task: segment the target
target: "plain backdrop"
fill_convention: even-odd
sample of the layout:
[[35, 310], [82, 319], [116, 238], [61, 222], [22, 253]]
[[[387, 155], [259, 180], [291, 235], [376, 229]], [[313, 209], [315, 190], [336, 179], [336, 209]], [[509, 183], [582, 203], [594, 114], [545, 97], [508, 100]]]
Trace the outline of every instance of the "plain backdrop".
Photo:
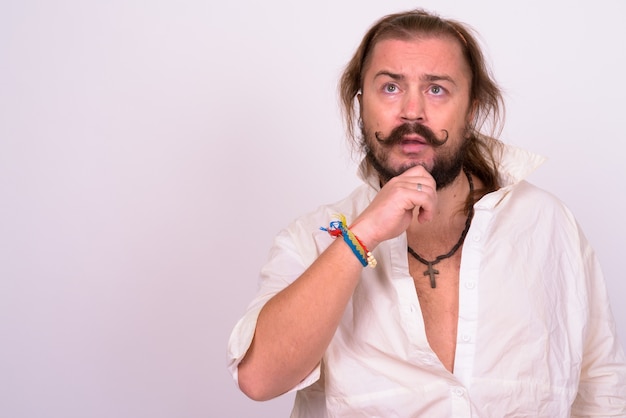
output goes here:
[[406, 1], [321, 0], [314, 2], [268, 1], [132, 0], [0, 0], [0, 416], [10, 418], [105, 418], [287, 417], [293, 395], [260, 404], [240, 394], [226, 369], [226, 344], [231, 330], [255, 292], [258, 274], [274, 235], [292, 219], [322, 204], [340, 199], [357, 185], [356, 162], [348, 151], [337, 106], [336, 85], [340, 73], [367, 28], [382, 15], [420, 6], [469, 23], [477, 30], [495, 74], [507, 97], [507, 123], [502, 139], [548, 157], [548, 162], [529, 179], [562, 199], [576, 213], [604, 268], [622, 343], [626, 341], [624, 251], [626, 247], [624, 135], [626, 84], [626, 4], [623, 0], [517, 2], [440, 0]]

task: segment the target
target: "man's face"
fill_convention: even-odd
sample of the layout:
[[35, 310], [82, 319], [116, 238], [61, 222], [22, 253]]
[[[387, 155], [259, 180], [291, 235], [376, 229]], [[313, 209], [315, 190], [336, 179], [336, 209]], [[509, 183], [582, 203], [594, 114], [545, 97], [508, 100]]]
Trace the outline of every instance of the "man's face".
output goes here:
[[[362, 91], [359, 97], [361, 112], [363, 139], [368, 150], [368, 159], [377, 170], [384, 181], [416, 165], [423, 165], [433, 176], [439, 188], [446, 186], [459, 174], [462, 163], [467, 125], [469, 120], [471, 73], [457, 41], [446, 37], [438, 38], [429, 37], [407, 40], [390, 39], [379, 41], [374, 47], [364, 74]], [[435, 145], [437, 141], [446, 143], [440, 146]]]

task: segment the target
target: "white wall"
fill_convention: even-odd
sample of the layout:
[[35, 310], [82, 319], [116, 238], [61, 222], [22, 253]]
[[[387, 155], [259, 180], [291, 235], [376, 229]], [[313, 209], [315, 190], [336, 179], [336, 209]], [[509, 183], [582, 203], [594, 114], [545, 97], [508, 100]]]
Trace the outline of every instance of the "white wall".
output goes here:
[[[254, 293], [257, 273], [274, 234], [293, 218], [317, 206], [340, 198], [356, 185], [355, 166], [346, 149], [334, 88], [340, 71], [368, 26], [381, 15], [414, 7], [415, 1], [320, 1], [307, 4], [284, 0], [221, 2], [193, 0], [57, 1], [1, 0], [0, 15], [0, 417], [287, 417], [293, 397], [255, 404], [238, 392], [226, 370], [226, 342], [231, 329]], [[626, 242], [623, 147], [626, 86], [626, 4], [622, 0], [527, 2], [428, 0], [419, 4], [470, 23], [481, 33], [498, 79], [508, 94], [508, 124], [502, 139], [550, 157], [548, 163], [530, 178], [563, 199], [578, 217], [604, 266], [622, 341], [626, 344], [626, 316], [623, 253]]]

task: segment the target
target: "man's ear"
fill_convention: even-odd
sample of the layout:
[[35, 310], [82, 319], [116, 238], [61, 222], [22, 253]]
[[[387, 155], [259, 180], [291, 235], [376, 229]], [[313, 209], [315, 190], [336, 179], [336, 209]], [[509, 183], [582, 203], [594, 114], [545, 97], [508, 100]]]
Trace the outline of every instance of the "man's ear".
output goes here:
[[470, 105], [467, 115], [466, 122], [466, 128], [465, 137], [469, 136], [471, 130], [470, 128], [472, 125], [478, 111], [478, 101], [474, 99]]
[[470, 105], [467, 116], [467, 119], [466, 121], [469, 125], [475, 118], [476, 114], [478, 110], [478, 102], [475, 98]]

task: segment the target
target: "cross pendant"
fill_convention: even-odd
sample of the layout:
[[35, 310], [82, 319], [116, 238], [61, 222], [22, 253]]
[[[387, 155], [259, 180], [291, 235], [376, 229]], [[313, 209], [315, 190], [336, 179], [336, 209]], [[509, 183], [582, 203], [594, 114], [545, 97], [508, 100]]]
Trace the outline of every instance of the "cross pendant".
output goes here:
[[430, 280], [431, 288], [436, 288], [436, 279], [435, 275], [440, 273], [439, 272], [439, 271], [433, 268], [433, 264], [432, 263], [428, 263], [428, 268], [423, 274], [424, 276], [428, 275], [430, 276]]

